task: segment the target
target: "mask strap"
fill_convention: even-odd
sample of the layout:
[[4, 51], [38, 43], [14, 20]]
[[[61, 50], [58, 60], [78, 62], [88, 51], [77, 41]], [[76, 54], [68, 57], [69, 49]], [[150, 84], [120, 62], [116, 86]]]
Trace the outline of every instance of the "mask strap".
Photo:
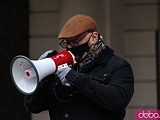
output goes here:
[[[88, 52], [85, 52], [82, 56], [80, 60], [81, 62], [84, 58], [85, 60], [85, 58], [88, 54], [90, 50], [94, 44], [92, 44], [89, 48]], [[88, 43], [89, 42], [91, 37], [92, 37], [93, 33], [92, 33], [87, 42]]]

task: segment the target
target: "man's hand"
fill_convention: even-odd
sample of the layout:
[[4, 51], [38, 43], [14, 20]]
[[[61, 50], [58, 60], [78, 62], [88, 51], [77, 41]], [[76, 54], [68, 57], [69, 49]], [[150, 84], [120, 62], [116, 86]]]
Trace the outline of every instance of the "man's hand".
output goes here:
[[68, 73], [71, 69], [67, 64], [62, 64], [64, 65], [58, 66], [57, 75], [59, 77], [62, 84], [63, 85], [69, 86], [71, 84], [68, 83], [66, 78], [65, 78]]

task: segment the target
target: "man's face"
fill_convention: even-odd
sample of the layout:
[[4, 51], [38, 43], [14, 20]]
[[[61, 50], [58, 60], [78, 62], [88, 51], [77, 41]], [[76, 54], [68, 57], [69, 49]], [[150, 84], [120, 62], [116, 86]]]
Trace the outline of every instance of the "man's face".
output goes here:
[[98, 33], [96, 32], [87, 32], [85, 33], [84, 33], [79, 36], [74, 38], [64, 39], [60, 40], [60, 43], [58, 44], [60, 44], [62, 48], [67, 48], [65, 49], [69, 48], [72, 48], [83, 44], [87, 42], [88, 42], [88, 45], [89, 47], [97, 42], [98, 38]]
[[83, 60], [87, 55], [89, 51], [93, 49], [93, 47], [92, 47], [98, 40], [98, 33], [96, 32], [88, 32], [84, 33], [79, 36], [74, 38], [64, 39], [60, 41], [60, 43], [61, 47], [62, 47], [68, 50], [69, 51], [71, 51], [73, 55], [74, 55], [77, 62], [79, 62], [83, 61]]

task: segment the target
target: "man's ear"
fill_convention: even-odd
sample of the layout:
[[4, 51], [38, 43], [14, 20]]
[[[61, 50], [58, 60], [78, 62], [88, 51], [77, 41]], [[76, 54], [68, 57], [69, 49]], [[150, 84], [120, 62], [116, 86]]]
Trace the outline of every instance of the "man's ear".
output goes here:
[[93, 32], [91, 38], [90, 42], [91, 44], [92, 45], [96, 43], [97, 43], [98, 39], [98, 32]]

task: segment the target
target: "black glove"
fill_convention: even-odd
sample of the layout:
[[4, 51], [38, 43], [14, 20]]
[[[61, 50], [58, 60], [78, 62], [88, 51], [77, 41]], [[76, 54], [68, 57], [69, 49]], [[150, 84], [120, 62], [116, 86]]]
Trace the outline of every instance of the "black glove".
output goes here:
[[55, 50], [49, 50], [47, 51], [40, 56], [39, 60], [53, 56], [57, 54], [58, 52]]
[[[53, 56], [57, 54], [58, 52], [55, 50], [49, 50], [47, 51], [40, 56], [39, 60]], [[48, 81], [52, 81], [54, 78], [55, 74], [52, 74], [47, 76], [40, 82], [40, 86], [43, 86], [48, 83]], [[50, 84], [51, 83], [49, 83], [49, 84]]]

